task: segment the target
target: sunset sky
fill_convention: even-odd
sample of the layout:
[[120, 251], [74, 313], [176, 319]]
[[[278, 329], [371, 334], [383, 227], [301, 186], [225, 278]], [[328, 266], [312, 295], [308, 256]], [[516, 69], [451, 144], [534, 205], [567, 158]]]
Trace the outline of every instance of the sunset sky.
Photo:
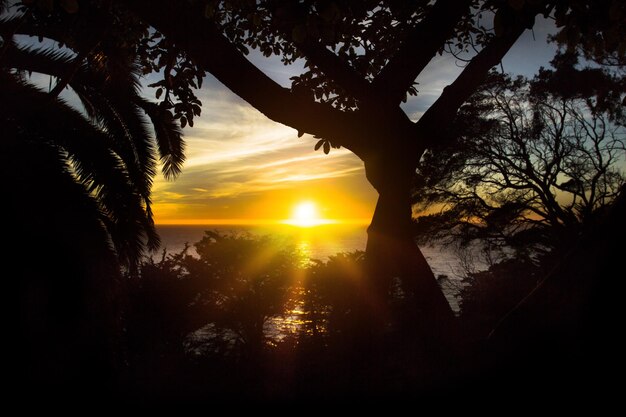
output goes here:
[[[231, 92], [209, 75], [198, 95], [203, 104], [201, 117], [196, 120], [193, 128], [186, 127], [187, 159], [182, 174], [174, 181], [166, 181], [159, 175], [155, 181], [153, 196], [156, 222], [161, 224], [192, 223], [232, 223], [273, 221], [290, 218], [296, 205], [304, 200], [316, 204], [319, 217], [326, 219], [346, 219], [365, 222], [372, 216], [377, 195], [365, 178], [362, 162], [345, 149], [332, 149], [329, 155], [313, 150], [315, 140], [308, 134], [299, 139], [295, 130], [273, 122]], [[542, 65], [546, 66], [554, 53], [554, 46], [546, 46], [545, 40], [551, 24], [539, 21], [533, 32], [527, 31], [503, 61], [504, 71], [531, 75]], [[412, 120], [417, 120], [420, 116], [462, 69], [453, 58], [445, 55], [434, 59], [418, 80], [419, 95], [402, 106]], [[267, 59], [253, 52], [249, 58], [271, 77], [284, 86], [290, 86], [289, 77], [299, 72], [301, 67], [284, 67], [278, 60]]]

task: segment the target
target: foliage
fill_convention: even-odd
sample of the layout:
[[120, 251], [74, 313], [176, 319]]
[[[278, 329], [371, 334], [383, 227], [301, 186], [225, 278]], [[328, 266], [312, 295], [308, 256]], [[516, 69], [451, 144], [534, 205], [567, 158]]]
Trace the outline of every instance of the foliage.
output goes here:
[[67, 1], [22, 1], [14, 5], [15, 12], [5, 17], [2, 32], [7, 43], [13, 35], [36, 36], [40, 42], [50, 40], [57, 42], [58, 46], [68, 48], [75, 52], [83, 51], [87, 59], [100, 53], [100, 58], [110, 69], [120, 65], [119, 61], [106, 62], [121, 53], [134, 62], [142, 75], [159, 74], [163, 78], [147, 85], [154, 88], [162, 118], [179, 121], [183, 129], [188, 122], [192, 127], [194, 116], [199, 116], [201, 103], [193, 91], [201, 87], [205, 73], [196, 66], [186, 54], [161, 34], [148, 26], [114, 2], [98, 0], [91, 1], [72, 1], [70, 7]]
[[163, 255], [159, 260], [148, 258], [143, 261], [138, 276], [130, 280], [130, 306], [128, 324], [133, 350], [146, 351], [157, 348], [163, 353], [182, 355], [184, 347], [187, 351], [210, 356], [256, 355], [288, 338], [302, 342], [313, 341], [321, 346], [347, 335], [351, 328], [356, 325], [354, 313], [356, 299], [354, 294], [362, 284], [363, 252], [343, 253], [331, 256], [327, 262], [317, 261], [304, 267], [292, 248], [269, 237], [240, 234], [224, 234], [208, 231], [202, 239], [195, 244], [197, 255], [189, 255], [188, 248], [176, 254]]
[[[316, 100], [327, 102], [345, 109], [356, 108], [356, 99], [331, 80], [302, 50], [312, 43], [333, 51], [341, 61], [347, 63], [359, 76], [371, 81], [396, 50], [411, 28], [425, 16], [432, 6], [427, 1], [403, 2], [391, 2], [386, 6], [377, 1], [352, 2], [344, 1], [333, 2], [310, 0], [302, 2], [290, 2], [265, 0], [258, 2], [240, 1], [236, 2], [208, 1], [206, 8], [208, 17], [217, 22], [227, 37], [247, 54], [250, 48], [259, 50], [266, 57], [274, 55], [279, 56], [284, 64], [288, 65], [304, 59], [305, 73], [292, 77], [292, 90]], [[418, 91], [412, 86], [408, 93], [415, 95]]]
[[624, 66], [626, 61], [626, 8], [624, 2], [617, 0], [605, 0], [593, 1], [578, 0], [574, 1], [555, 1], [554, 17], [556, 25], [560, 29], [553, 39], [560, 45], [566, 47], [568, 51], [581, 53], [585, 58], [603, 65], [618, 66]]
[[299, 261], [293, 250], [268, 237], [255, 237], [245, 234], [223, 234], [207, 231], [202, 239], [194, 245], [198, 256], [187, 255], [187, 249], [178, 254], [163, 256], [159, 263], [149, 258], [142, 263], [140, 273], [134, 284], [133, 297], [133, 317], [137, 324], [133, 327], [142, 332], [148, 329], [151, 334], [146, 340], [160, 339], [161, 343], [174, 344], [181, 350], [184, 338], [193, 332], [204, 329], [207, 337], [189, 341], [194, 348], [212, 352], [234, 344], [235, 352], [256, 353], [264, 348], [271, 335], [268, 328], [270, 321], [289, 315], [294, 306], [294, 293], [298, 284], [298, 269]]
[[363, 278], [362, 272], [364, 267], [364, 252], [360, 251], [341, 253], [329, 257], [327, 262], [316, 261], [308, 268], [306, 279], [303, 284], [303, 302], [302, 306], [303, 314], [303, 327], [302, 336], [310, 337], [335, 338], [343, 334], [356, 324], [354, 314], [356, 298], [354, 294], [358, 292]]
[[[115, 255], [111, 250], [108, 233], [94, 213], [99, 213], [100, 207], [86, 187], [76, 181], [76, 173], [67, 162], [67, 152], [42, 139], [41, 132], [56, 136], [59, 132], [54, 130], [59, 116], [65, 116], [72, 110], [45, 99], [50, 109], [49, 118], [41, 118], [37, 124], [28, 115], [43, 103], [19, 100], [26, 95], [37, 97], [37, 92], [11, 83], [0, 75], [0, 100], [13, 102], [20, 112], [2, 112], [2, 151], [0, 155], [0, 175], [5, 181], [3, 202], [0, 213], [6, 220], [4, 230], [6, 242], [2, 257], [5, 263], [7, 292], [15, 299], [11, 304], [12, 324], [20, 343], [8, 348], [13, 359], [25, 367], [9, 367], [9, 375], [16, 386], [26, 386], [52, 395], [70, 390], [76, 392], [88, 385], [91, 391], [111, 389], [122, 361], [122, 349], [124, 345], [120, 325], [120, 273]], [[91, 176], [94, 182], [103, 185], [102, 195], [106, 195], [120, 173], [115, 166], [109, 169], [98, 164], [99, 159], [106, 159], [108, 154], [98, 146], [92, 151], [101, 155], [79, 173], [82, 178]], [[71, 153], [85, 154], [81, 140], [99, 140], [97, 133], [78, 122], [72, 127], [76, 133], [66, 132], [62, 136]], [[27, 155], [28, 166], [23, 164]]]
[[271, 318], [287, 314], [293, 307], [291, 293], [298, 259], [293, 249], [283, 247], [268, 237], [256, 238], [246, 235], [233, 235], [223, 236], [214, 232], [206, 232], [205, 237], [195, 245], [202, 267], [207, 268], [211, 271], [211, 281], [209, 291], [203, 295], [202, 302], [208, 306], [210, 319], [218, 328], [225, 327], [235, 332], [243, 343], [256, 348], [263, 345], [266, 339], [265, 327]]
[[504, 260], [491, 266], [488, 270], [469, 273], [465, 278], [459, 292], [461, 318], [466, 326], [471, 329], [472, 337], [485, 338], [489, 333], [503, 317], [529, 294], [546, 274], [549, 262], [544, 262], [539, 266], [527, 258], [519, 257]]
[[[93, 214], [105, 225], [122, 264], [133, 269], [146, 244], [149, 249], [155, 249], [159, 242], [153, 225], [150, 192], [159, 156], [164, 174], [169, 179], [179, 174], [184, 158], [184, 144], [180, 128], [174, 123], [176, 114], [172, 115], [168, 106], [151, 102], [142, 96], [140, 85], [141, 68], [137, 45], [147, 32], [147, 28], [128, 15], [97, 2], [56, 2], [24, 2], [13, 6], [13, 12], [0, 17], [0, 33], [2, 37], [2, 53], [0, 57], [4, 82], [15, 95], [15, 102], [2, 110], [3, 121], [12, 120], [25, 140], [33, 140], [57, 147], [65, 155], [64, 160], [75, 171], [77, 180], [96, 200], [99, 207]], [[82, 112], [75, 111], [57, 97], [67, 86], [75, 93], [82, 106]], [[50, 87], [47, 93], [32, 86], [30, 80], [33, 72], [50, 76]], [[37, 36], [40, 43], [25, 42], [20, 35]], [[35, 114], [42, 124], [31, 123]], [[147, 125], [148, 119], [152, 124], [154, 135]], [[105, 169], [116, 174], [104, 176]], [[178, 87], [177, 94], [184, 94], [182, 87]], [[57, 80], [53, 88], [52, 78]]]
[[179, 253], [166, 256], [164, 251], [161, 258], [158, 262], [152, 258], [147, 258], [141, 263], [139, 273], [133, 277], [129, 277], [129, 309], [126, 313], [126, 318], [131, 352], [138, 352], [156, 350], [162, 353], [172, 352], [181, 354], [183, 346], [182, 341], [187, 334], [199, 328], [204, 324], [202, 310], [191, 306], [200, 289], [196, 281], [191, 278], [183, 266], [188, 262], [186, 250]]
[[[459, 238], [466, 243], [479, 239], [487, 239], [489, 243], [517, 248], [553, 248], [573, 237], [615, 198], [624, 179], [620, 169], [626, 155], [624, 117], [621, 102], [623, 94], [620, 80], [599, 69], [576, 69], [571, 59], [559, 57], [556, 70], [543, 70], [532, 80], [492, 74], [490, 81], [462, 110], [457, 118], [458, 142], [446, 152], [429, 154], [420, 169], [421, 181], [416, 197], [419, 209], [438, 208], [439, 212], [419, 219], [417, 224], [422, 238]], [[576, 90], [572, 89], [574, 80], [587, 80]], [[570, 79], [563, 79], [564, 72], [570, 74]]]

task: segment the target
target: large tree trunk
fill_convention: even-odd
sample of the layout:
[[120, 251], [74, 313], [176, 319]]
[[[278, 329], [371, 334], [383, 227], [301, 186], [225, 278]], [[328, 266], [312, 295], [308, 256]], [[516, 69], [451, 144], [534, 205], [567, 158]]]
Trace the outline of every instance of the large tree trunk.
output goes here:
[[403, 295], [409, 307], [401, 319], [404, 325], [415, 330], [431, 347], [439, 349], [445, 346], [452, 350], [458, 339], [458, 325], [453, 312], [422, 253], [415, 242], [412, 231], [412, 213], [410, 199], [411, 186], [414, 170], [408, 162], [406, 153], [397, 153], [366, 161], [365, 166], [368, 179], [380, 194], [373, 218], [368, 230], [368, 240], [366, 250], [368, 280], [369, 284], [367, 297], [376, 301], [368, 304], [382, 307], [389, 298], [389, 293], [394, 279], [399, 279]]

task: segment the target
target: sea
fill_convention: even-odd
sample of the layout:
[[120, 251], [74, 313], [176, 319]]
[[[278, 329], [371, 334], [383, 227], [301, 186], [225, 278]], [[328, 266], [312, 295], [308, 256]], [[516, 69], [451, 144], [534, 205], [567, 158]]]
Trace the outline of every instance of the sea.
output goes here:
[[[341, 252], [350, 252], [358, 250], [365, 250], [367, 238], [366, 225], [340, 224], [327, 224], [310, 227], [301, 227], [289, 225], [207, 225], [158, 225], [157, 229], [161, 238], [161, 250], [155, 253], [154, 257], [161, 256], [164, 250], [166, 254], [179, 253], [189, 244], [189, 254], [196, 255], [193, 244], [201, 240], [204, 235], [205, 231], [214, 231], [222, 233], [246, 233], [262, 236], [271, 236], [293, 245], [303, 257], [325, 261], [328, 257]], [[480, 268], [481, 259], [467, 259], [467, 253], [461, 254], [457, 251], [448, 247], [430, 245], [420, 247], [426, 259], [438, 280], [450, 305], [455, 311], [459, 311], [458, 294], [463, 284], [462, 279], [469, 268]]]

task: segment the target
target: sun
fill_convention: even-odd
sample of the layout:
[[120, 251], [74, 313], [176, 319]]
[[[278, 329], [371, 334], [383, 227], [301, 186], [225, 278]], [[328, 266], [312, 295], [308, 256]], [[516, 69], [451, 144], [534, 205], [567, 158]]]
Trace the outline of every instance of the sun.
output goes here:
[[314, 225], [318, 223], [319, 219], [318, 214], [317, 207], [314, 202], [307, 201], [299, 203], [293, 208], [291, 220], [292, 224], [303, 227], [309, 227]]
[[292, 210], [291, 218], [285, 221], [286, 224], [301, 227], [311, 227], [329, 223], [330, 221], [320, 218], [317, 206], [313, 201], [304, 201], [295, 205]]
[[293, 219], [300, 222], [309, 222], [313, 221], [317, 219], [317, 209], [315, 204], [311, 202], [303, 202], [295, 206], [293, 213]]

